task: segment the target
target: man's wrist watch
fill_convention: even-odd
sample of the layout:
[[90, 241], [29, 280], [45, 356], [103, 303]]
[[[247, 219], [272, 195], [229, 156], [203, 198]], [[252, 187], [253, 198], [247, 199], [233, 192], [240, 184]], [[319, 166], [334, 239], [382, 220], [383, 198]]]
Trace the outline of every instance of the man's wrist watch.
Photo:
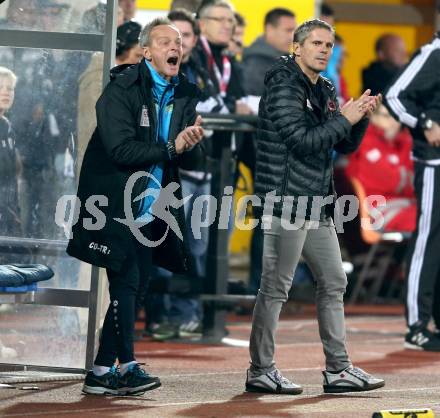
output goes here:
[[425, 113], [423, 113], [419, 116], [421, 116], [421, 121], [420, 125], [423, 130], [428, 130], [432, 129], [434, 121], [428, 117], [427, 116]]
[[177, 157], [177, 155], [178, 155], [176, 150], [175, 143], [172, 141], [168, 141], [166, 144], [167, 149], [168, 153], [168, 155], [170, 159], [171, 160]]
[[423, 123], [422, 125], [424, 130], [428, 130], [432, 129], [433, 125], [433, 120], [431, 119], [426, 119]]

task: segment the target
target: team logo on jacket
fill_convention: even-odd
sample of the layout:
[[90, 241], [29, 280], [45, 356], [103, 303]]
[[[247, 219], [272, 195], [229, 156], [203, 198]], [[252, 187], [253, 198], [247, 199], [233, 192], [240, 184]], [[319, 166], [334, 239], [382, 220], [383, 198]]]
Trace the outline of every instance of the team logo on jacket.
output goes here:
[[329, 98], [327, 105], [329, 111], [331, 112], [335, 112], [337, 108], [336, 102], [330, 99]]
[[149, 127], [150, 125], [150, 123], [148, 113], [148, 109], [146, 105], [143, 105], [142, 110], [140, 125], [142, 127]]

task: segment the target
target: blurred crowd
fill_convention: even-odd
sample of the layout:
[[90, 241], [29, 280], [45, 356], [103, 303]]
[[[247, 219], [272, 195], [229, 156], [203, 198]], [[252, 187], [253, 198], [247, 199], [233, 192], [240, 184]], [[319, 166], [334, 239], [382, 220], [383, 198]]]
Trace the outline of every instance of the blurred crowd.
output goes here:
[[[94, 105], [102, 89], [103, 53], [0, 47], [0, 187], [2, 198], [0, 202], [0, 236], [20, 236], [51, 239], [62, 238], [65, 232], [54, 224], [55, 203], [62, 194], [74, 194], [84, 152], [96, 124]], [[257, 115], [259, 98], [263, 94], [265, 73], [280, 56], [291, 53], [293, 34], [297, 25], [295, 11], [277, 7], [269, 11], [261, 24], [263, 33], [245, 49], [243, 40], [248, 17], [235, 12], [232, 3], [224, 1], [174, 0], [168, 16], [181, 32], [183, 49], [182, 72], [202, 90], [198, 111], [203, 113]], [[407, 130], [392, 118], [384, 106], [380, 106], [373, 118], [360, 148], [350, 157], [334, 155], [335, 165], [341, 174], [335, 177], [344, 191], [350, 184], [350, 179], [355, 178], [362, 182], [367, 194], [383, 194], [389, 203], [385, 210], [384, 231], [411, 231], [415, 228], [416, 211], [412, 184], [413, 168], [410, 157], [411, 139]], [[106, 1], [100, 1], [84, 12], [75, 27], [70, 26], [72, 4], [63, 3], [53, 0], [15, 0], [10, 2], [5, 20], [0, 22], [0, 28], [50, 31], [60, 28], [86, 33], [103, 33], [105, 28]], [[197, 297], [186, 291], [181, 294], [167, 293], [149, 297], [146, 331], [159, 339], [174, 338], [196, 335], [200, 331], [201, 307]], [[408, 60], [405, 43], [398, 34], [386, 33], [378, 38], [375, 45], [376, 59], [362, 72], [363, 90], [370, 88], [374, 95], [382, 92]], [[138, 42], [141, 26], [136, 20], [136, 0], [119, 0], [117, 37], [115, 65], [135, 64], [142, 59], [142, 51]], [[211, 193], [210, 163], [208, 158], [204, 171], [181, 171], [183, 195], [194, 195], [184, 208], [189, 217], [195, 197]], [[347, 84], [342, 74], [345, 56], [344, 40], [337, 35], [331, 60], [324, 75], [333, 81], [341, 104], [349, 99]], [[191, 274], [202, 280], [206, 274], [206, 257], [209, 238], [208, 227], [202, 227], [201, 237], [189, 236], [194, 268]], [[262, 233], [258, 228], [253, 232], [248, 293], [256, 294], [261, 272]], [[253, 175], [256, 150], [251, 136], [241, 143], [232, 140], [235, 168], [244, 163]], [[210, 137], [205, 140], [209, 157], [217, 159], [216, 132], [210, 132]], [[334, 25], [337, 19], [332, 8], [323, 4], [320, 18]], [[170, 272], [158, 269], [156, 276], [161, 283], [170, 279]], [[297, 272], [299, 282], [311, 278], [304, 265]], [[350, 246], [346, 246], [346, 258], [350, 257]], [[139, 309], [145, 304], [140, 297]]]

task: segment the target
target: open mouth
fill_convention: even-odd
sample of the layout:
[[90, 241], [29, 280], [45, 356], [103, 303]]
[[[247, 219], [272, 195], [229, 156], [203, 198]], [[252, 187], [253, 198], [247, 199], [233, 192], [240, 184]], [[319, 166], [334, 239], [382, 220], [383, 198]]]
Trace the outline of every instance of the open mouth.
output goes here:
[[177, 65], [178, 61], [178, 57], [174, 56], [167, 58], [167, 63], [173, 65], [173, 66]]

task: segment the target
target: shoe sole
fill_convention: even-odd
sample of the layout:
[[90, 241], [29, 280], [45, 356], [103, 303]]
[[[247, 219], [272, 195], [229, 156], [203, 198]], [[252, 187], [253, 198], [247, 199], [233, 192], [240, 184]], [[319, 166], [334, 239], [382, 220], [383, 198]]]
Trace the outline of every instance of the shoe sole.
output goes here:
[[339, 386], [323, 385], [324, 393], [337, 393], [358, 392], [369, 391], [377, 389], [385, 386], [385, 382], [381, 382], [367, 387], [357, 387]]
[[421, 347], [417, 345], [412, 344], [407, 342], [404, 343], [404, 348], [414, 350], [423, 351], [425, 350]]
[[86, 394], [99, 395], [117, 395], [119, 394], [118, 390], [113, 390], [108, 388], [102, 387], [97, 387], [84, 385], [82, 389], [82, 392]]
[[200, 332], [190, 333], [192, 332], [179, 332], [179, 337], [182, 338], [200, 337], [202, 336], [202, 333]]
[[153, 334], [151, 337], [155, 340], [159, 341], [163, 341], [172, 339], [177, 338], [179, 337], [177, 333], [175, 334], [166, 334], [168, 335], [160, 334]]
[[118, 394], [121, 395], [139, 395], [144, 393], [147, 391], [153, 390], [160, 387], [161, 386], [161, 382], [153, 382], [146, 385], [140, 386], [136, 388], [124, 388], [118, 389]]
[[304, 388], [300, 388], [292, 389], [288, 391], [284, 390], [285, 391], [272, 390], [252, 385], [248, 384], [247, 383], [245, 387], [247, 392], [260, 393], [279, 394], [294, 395], [298, 395], [302, 393]]
[[426, 348], [413, 344], [406, 342], [404, 344], [404, 348], [412, 350], [421, 351], [439, 352], [440, 350], [440, 348], [436, 350]]

